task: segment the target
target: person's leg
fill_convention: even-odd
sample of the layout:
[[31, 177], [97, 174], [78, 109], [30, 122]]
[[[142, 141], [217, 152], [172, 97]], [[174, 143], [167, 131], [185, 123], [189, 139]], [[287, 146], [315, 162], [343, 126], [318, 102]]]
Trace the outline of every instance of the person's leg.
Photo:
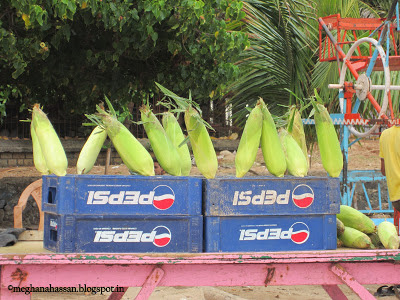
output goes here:
[[396, 210], [400, 212], [400, 200], [396, 200], [398, 201], [392, 201], [392, 205]]

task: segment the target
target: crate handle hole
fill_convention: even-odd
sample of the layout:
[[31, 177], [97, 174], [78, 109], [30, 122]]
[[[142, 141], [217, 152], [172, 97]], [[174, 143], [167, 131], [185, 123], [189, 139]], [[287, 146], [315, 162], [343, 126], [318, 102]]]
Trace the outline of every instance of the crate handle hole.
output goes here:
[[51, 241], [55, 241], [56, 243], [57, 239], [57, 231], [55, 230], [50, 230], [50, 239]]
[[55, 204], [56, 202], [56, 188], [54, 187], [50, 187], [48, 193], [48, 203], [51, 204]]

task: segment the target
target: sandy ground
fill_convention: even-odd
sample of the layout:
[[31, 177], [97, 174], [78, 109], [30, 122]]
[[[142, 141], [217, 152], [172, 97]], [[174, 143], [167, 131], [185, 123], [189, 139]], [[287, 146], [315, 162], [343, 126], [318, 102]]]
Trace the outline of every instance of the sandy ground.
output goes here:
[[[257, 287], [252, 286], [238, 287], [157, 287], [148, 300], [239, 300], [243, 299], [254, 300], [318, 300], [329, 299], [328, 294], [319, 286], [311, 285], [309, 286], [279, 286]], [[33, 294], [31, 299], [38, 300], [42, 299], [47, 300], [58, 300], [62, 299], [69, 300], [100, 300], [107, 299], [110, 294], [96, 295], [44, 294]], [[129, 288], [122, 299], [125, 300], [133, 300], [141, 288]], [[349, 300], [361, 299], [346, 286], [340, 286], [340, 287]], [[379, 286], [372, 285], [365, 287], [373, 294]], [[390, 300], [398, 299], [394, 296], [387, 296], [379, 299]]]
[[[218, 300], [222, 299], [227, 300], [254, 299], [254, 300], [275, 299], [285, 300], [296, 299], [308, 300], [329, 299], [328, 295], [321, 286], [279, 286], [257, 287], [250, 286], [240, 287], [157, 287], [149, 299], [154, 300], [178, 300], [195, 299]], [[360, 143], [356, 143], [350, 148], [348, 170], [380, 170], [379, 147], [379, 143], [377, 139], [366, 139]], [[44, 299], [48, 300], [53, 299], [67, 299], [71, 300], [76, 299], [94, 300], [107, 299], [109, 294], [99, 295], [86, 295], [81, 293], [71, 294], [44, 294], [39, 293], [33, 294], [32, 299]], [[234, 175], [234, 154], [226, 151], [218, 152], [219, 164], [219, 168], [217, 176]], [[0, 177], [41, 176], [33, 167], [0, 168]], [[318, 176], [326, 174], [322, 166], [318, 150], [319, 149], [315, 148], [311, 155], [311, 167], [308, 175]], [[256, 176], [269, 175], [263, 163], [262, 155], [260, 150], [256, 162], [248, 174]], [[113, 165], [108, 169], [108, 174], [119, 175], [128, 175], [130, 171], [123, 165]], [[339, 286], [349, 299], [360, 299], [346, 285]], [[122, 299], [134, 299], [140, 288], [129, 288]], [[95, 166], [89, 174], [104, 174], [105, 166]], [[366, 287], [373, 294], [380, 285], [371, 285]], [[201, 175], [195, 167], [192, 170], [192, 175]], [[398, 299], [394, 296], [388, 296], [381, 299], [390, 300]], [[75, 174], [75, 168], [68, 168], [68, 174]]]

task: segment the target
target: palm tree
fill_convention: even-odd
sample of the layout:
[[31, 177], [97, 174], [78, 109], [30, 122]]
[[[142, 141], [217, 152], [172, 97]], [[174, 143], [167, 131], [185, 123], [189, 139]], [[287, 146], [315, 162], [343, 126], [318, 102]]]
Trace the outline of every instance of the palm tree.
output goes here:
[[310, 72], [313, 66], [313, 53], [316, 48], [316, 38], [318, 29], [314, 9], [315, 3], [305, 0], [275, 0], [247, 0], [245, 4], [247, 29], [251, 40], [251, 45], [248, 50], [244, 52], [239, 64], [242, 74], [241, 78], [230, 86], [230, 90], [234, 96], [231, 100], [234, 112], [234, 117], [239, 124], [244, 122], [247, 111], [246, 107], [253, 107], [259, 97], [263, 97], [271, 112], [278, 115], [283, 113], [287, 109], [279, 105], [287, 105], [294, 101], [287, 88], [300, 97], [307, 97], [311, 79]]

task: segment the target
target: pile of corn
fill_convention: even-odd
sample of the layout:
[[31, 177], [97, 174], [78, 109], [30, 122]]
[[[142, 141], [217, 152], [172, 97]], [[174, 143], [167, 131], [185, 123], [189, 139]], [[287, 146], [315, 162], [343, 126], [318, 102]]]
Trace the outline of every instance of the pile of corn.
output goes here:
[[[209, 179], [216, 177], [218, 169], [217, 155], [208, 131], [211, 127], [202, 119], [199, 107], [193, 100], [180, 97], [158, 84], [157, 85], [165, 95], [175, 100], [175, 109], [163, 114], [161, 119], [153, 113], [149, 105], [144, 105], [140, 108], [141, 120], [155, 157], [166, 173], [175, 176], [190, 176], [192, 161], [188, 140], [189, 141], [196, 166], [203, 176]], [[307, 175], [309, 168], [308, 156], [303, 125], [300, 112], [295, 106], [289, 107], [287, 126], [279, 128], [261, 97], [249, 114], [240, 140], [235, 159], [236, 177], [244, 177], [255, 162], [257, 151], [261, 147], [262, 153], [266, 168], [270, 174], [279, 177], [289, 174], [298, 177], [303, 177]], [[154, 160], [148, 151], [118, 119], [110, 101], [106, 98], [109, 110], [107, 111], [101, 106], [97, 106], [97, 114], [86, 115], [96, 125], [80, 152], [76, 167], [77, 174], [87, 174], [92, 169], [101, 150], [108, 136], [124, 163], [132, 173], [147, 176], [154, 176]], [[35, 166], [43, 174], [55, 174], [60, 177], [66, 174], [68, 163], [63, 147], [49, 120], [37, 103], [32, 110], [31, 131]], [[316, 132], [323, 165], [328, 174], [333, 177], [339, 177], [343, 164], [342, 155], [337, 135], [328, 112], [323, 105], [313, 102]], [[187, 136], [185, 136], [174, 112], [183, 113]]]
[[[76, 166], [77, 174], [86, 174], [92, 169], [107, 137], [109, 138], [124, 163], [131, 172], [145, 176], [154, 176], [154, 160], [149, 152], [123, 124], [119, 121], [111, 104], [106, 97], [109, 108], [108, 112], [101, 106], [97, 106], [97, 114], [86, 116], [97, 125], [93, 130], [80, 152]], [[178, 176], [190, 176], [192, 161], [186, 138], [175, 115], [170, 112], [164, 113], [161, 122], [147, 104], [140, 107], [141, 119], [155, 157], [160, 165], [169, 175]], [[65, 176], [68, 164], [64, 150], [60, 141], [45, 113], [40, 108], [37, 103], [32, 111], [31, 133], [35, 168], [44, 175], [53, 173], [58, 176]], [[207, 129], [198, 111], [191, 105], [187, 105], [184, 114], [184, 120], [196, 164], [200, 172], [207, 178], [214, 178], [217, 172], [218, 164], [216, 153]]]
[[349, 206], [341, 205], [340, 208], [340, 212], [337, 216], [337, 247], [345, 247], [361, 249], [373, 249], [377, 248], [394, 249], [399, 249], [399, 237], [396, 228], [393, 223], [386, 221], [381, 222], [377, 227], [371, 218]]
[[[277, 129], [277, 126], [264, 101], [260, 98], [256, 105], [252, 110], [248, 116], [238, 148], [235, 163], [237, 177], [242, 177], [249, 171], [255, 161], [257, 150], [261, 146], [263, 157], [267, 169], [273, 176], [282, 177], [287, 173], [297, 177], [303, 177], [308, 174], [309, 166], [308, 155], [302, 119], [299, 110], [294, 106], [289, 107], [287, 126]], [[343, 159], [340, 144], [333, 123], [327, 110], [322, 104], [313, 102], [314, 108], [313, 112], [315, 121], [315, 126], [322, 163], [324, 168], [331, 177], [338, 177], [343, 167]]]

